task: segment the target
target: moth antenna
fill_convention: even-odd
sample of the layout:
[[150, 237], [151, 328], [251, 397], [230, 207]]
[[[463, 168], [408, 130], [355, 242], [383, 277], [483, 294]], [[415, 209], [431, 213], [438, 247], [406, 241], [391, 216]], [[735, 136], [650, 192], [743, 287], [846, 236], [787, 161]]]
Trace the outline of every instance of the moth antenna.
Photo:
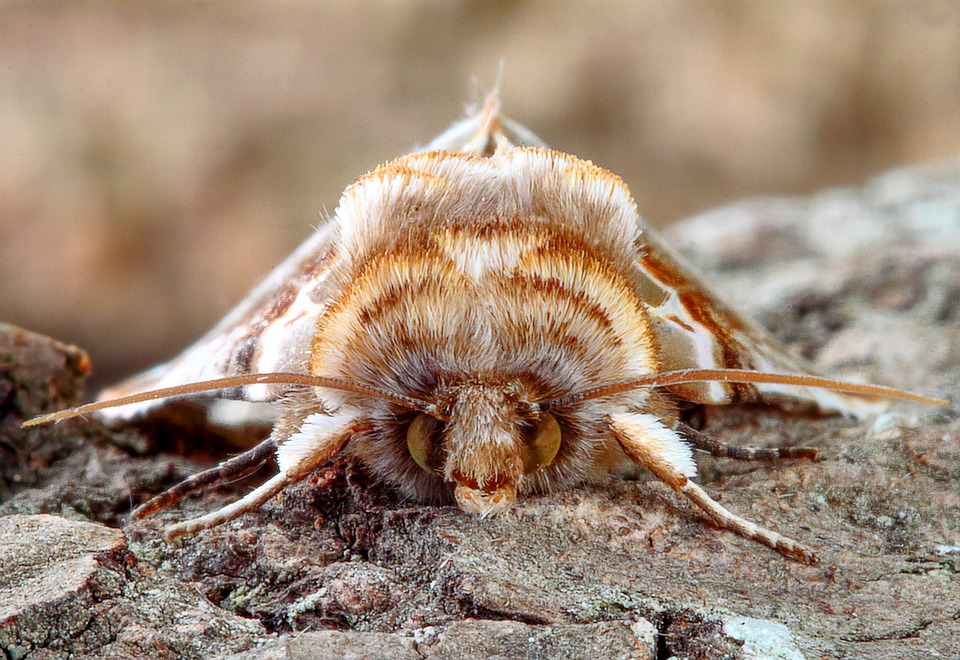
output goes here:
[[629, 382], [599, 387], [541, 402], [541, 407], [558, 408], [589, 400], [646, 387], [659, 388], [688, 383], [707, 382], [766, 383], [821, 388], [841, 392], [907, 400], [949, 408], [952, 404], [948, 401], [925, 396], [889, 387], [843, 381], [803, 374], [783, 374], [737, 369], [690, 369], [658, 373]]
[[153, 400], [228, 389], [250, 385], [279, 384], [320, 387], [365, 395], [389, 401], [403, 407], [430, 414], [435, 412], [433, 404], [399, 394], [384, 391], [375, 387], [340, 379], [293, 373], [264, 373], [234, 376], [169, 387], [104, 401], [100, 401], [35, 417], [22, 423], [22, 428], [30, 427], [77, 417], [99, 410]]

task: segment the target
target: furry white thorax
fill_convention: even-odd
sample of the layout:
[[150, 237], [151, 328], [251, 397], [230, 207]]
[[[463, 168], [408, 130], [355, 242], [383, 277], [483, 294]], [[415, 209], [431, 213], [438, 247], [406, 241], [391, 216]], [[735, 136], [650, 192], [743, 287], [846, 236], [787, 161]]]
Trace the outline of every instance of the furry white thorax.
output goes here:
[[[403, 158], [365, 177], [345, 192], [336, 215], [344, 260], [335, 274], [344, 285], [319, 324], [312, 362], [313, 373], [351, 378], [389, 388], [455, 373], [468, 379], [483, 375], [538, 371], [548, 385], [561, 391], [648, 374], [655, 368], [642, 305], [630, 281], [641, 222], [629, 192], [618, 178], [574, 157], [538, 149], [501, 150], [488, 159], [445, 153], [423, 154]], [[583, 312], [584, 305], [605, 316], [601, 320]], [[544, 290], [550, 287], [567, 292], [566, 298]], [[538, 290], [517, 289], [525, 281]], [[569, 343], [566, 348], [552, 345], [560, 339]]]
[[363, 177], [344, 192], [335, 215], [345, 253], [353, 258], [366, 255], [383, 245], [385, 238], [396, 236], [406, 222], [424, 222], [438, 227], [476, 218], [519, 217], [532, 226], [562, 217], [567, 228], [584, 237], [593, 248], [632, 264], [636, 256], [635, 242], [641, 230], [641, 223], [635, 203], [626, 185], [617, 177], [578, 158], [550, 150], [531, 148], [503, 148], [487, 159], [443, 152], [409, 155]]

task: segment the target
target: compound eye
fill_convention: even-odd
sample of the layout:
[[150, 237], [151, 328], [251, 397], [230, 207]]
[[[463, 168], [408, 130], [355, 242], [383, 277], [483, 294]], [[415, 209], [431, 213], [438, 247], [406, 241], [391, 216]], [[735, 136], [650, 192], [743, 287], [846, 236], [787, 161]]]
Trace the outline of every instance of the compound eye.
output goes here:
[[419, 413], [408, 426], [406, 437], [407, 447], [411, 456], [420, 468], [431, 474], [436, 474], [441, 471], [444, 457], [439, 441], [442, 425], [440, 421], [424, 413]]
[[530, 474], [548, 466], [553, 462], [561, 445], [562, 435], [560, 426], [554, 416], [549, 413], [542, 413], [538, 422], [528, 442], [524, 448], [523, 457], [525, 474]]

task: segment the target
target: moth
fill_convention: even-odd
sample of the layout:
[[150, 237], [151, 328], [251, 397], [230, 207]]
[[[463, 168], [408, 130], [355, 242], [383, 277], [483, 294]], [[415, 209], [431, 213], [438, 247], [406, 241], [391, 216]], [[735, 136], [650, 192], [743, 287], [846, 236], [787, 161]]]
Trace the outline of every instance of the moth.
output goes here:
[[814, 459], [818, 450], [809, 447], [751, 448], [721, 443], [687, 425], [685, 412], [694, 407], [756, 403], [811, 408], [860, 417], [876, 410], [878, 398], [896, 397], [946, 406], [945, 402], [885, 387], [841, 382], [816, 376], [765, 332], [722, 302], [643, 222], [628, 188], [616, 175], [580, 158], [546, 148], [531, 132], [503, 116], [494, 94], [484, 106], [419, 149], [373, 170], [345, 190], [333, 217], [208, 333], [179, 356], [103, 393], [96, 403], [30, 420], [32, 425], [96, 411], [112, 423], [142, 415], [166, 399], [203, 393], [273, 403], [277, 416], [269, 437], [253, 448], [187, 480], [141, 505], [133, 514], [136, 519], [254, 469], [275, 453], [279, 472], [243, 498], [216, 511], [166, 528], [167, 539], [213, 527], [247, 513], [336, 456], [349, 454], [407, 499], [455, 503], [465, 512], [487, 516], [510, 509], [521, 495], [565, 488], [638, 464], [705, 511], [718, 525], [805, 564], [818, 561], [813, 550], [726, 510], [697, 484], [693, 449], [740, 460]]

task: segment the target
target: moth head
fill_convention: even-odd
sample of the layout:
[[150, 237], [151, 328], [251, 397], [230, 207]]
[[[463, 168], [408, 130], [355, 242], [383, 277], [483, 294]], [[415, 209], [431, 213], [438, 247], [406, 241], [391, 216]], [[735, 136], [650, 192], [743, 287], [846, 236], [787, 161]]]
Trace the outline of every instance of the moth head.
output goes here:
[[462, 510], [486, 516], [507, 509], [515, 503], [519, 484], [528, 476], [551, 465], [560, 448], [562, 440], [561, 428], [553, 414], [543, 412], [523, 397], [519, 387], [479, 383], [459, 386], [442, 393], [444, 413], [441, 418], [423, 413], [417, 414], [407, 428], [406, 441], [410, 456], [422, 470], [438, 476], [454, 486], [454, 497]]

